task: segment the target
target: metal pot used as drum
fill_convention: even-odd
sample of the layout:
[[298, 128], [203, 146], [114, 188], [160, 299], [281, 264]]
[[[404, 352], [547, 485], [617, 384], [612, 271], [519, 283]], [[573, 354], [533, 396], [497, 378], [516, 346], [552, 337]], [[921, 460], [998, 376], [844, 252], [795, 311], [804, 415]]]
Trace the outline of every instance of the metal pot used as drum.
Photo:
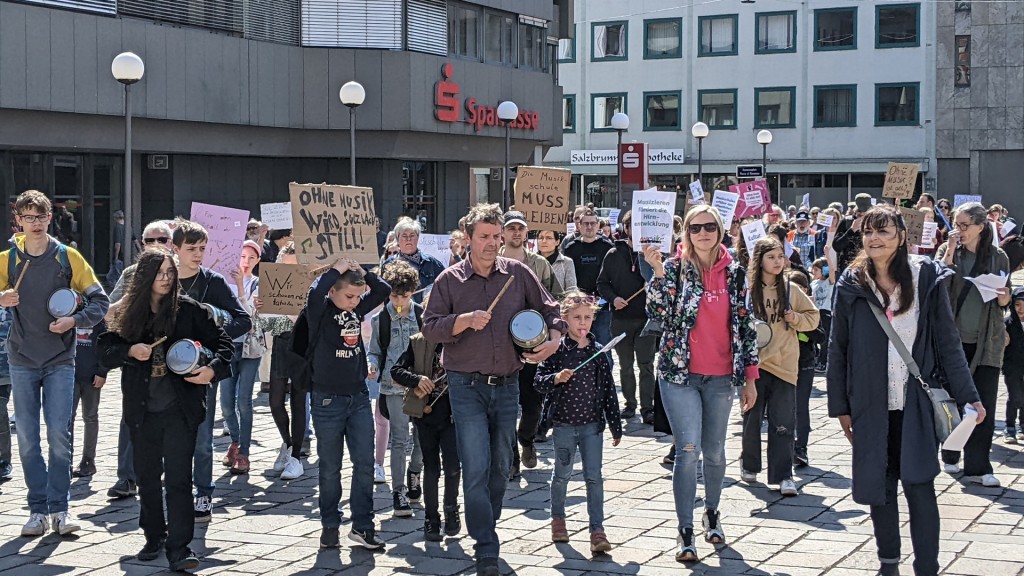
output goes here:
[[213, 358], [213, 353], [199, 342], [187, 339], [181, 339], [172, 344], [167, 351], [165, 360], [168, 370], [179, 375], [189, 375], [201, 368], [210, 364]]
[[755, 319], [753, 320], [756, 336], [756, 344], [759, 349], [763, 348], [769, 344], [773, 336], [773, 332], [770, 325], [760, 320]]
[[200, 306], [208, 310], [211, 314], [217, 326], [222, 327], [234, 318], [227, 312], [208, 303], [200, 303]]
[[509, 329], [515, 346], [524, 352], [530, 352], [536, 347], [548, 340], [548, 328], [542, 315], [536, 311], [531, 309], [521, 311], [515, 314], [510, 322]]
[[84, 296], [69, 288], [60, 288], [52, 293], [47, 302], [47, 309], [50, 315], [56, 318], [63, 318], [72, 316], [83, 308], [85, 304]]

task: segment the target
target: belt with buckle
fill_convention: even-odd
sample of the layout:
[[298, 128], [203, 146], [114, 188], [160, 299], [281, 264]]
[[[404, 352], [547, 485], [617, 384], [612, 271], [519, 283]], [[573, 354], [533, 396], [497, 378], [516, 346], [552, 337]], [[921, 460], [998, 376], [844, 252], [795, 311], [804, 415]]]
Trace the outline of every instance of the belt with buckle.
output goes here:
[[489, 375], [476, 372], [469, 373], [463, 373], [468, 376], [475, 382], [482, 382], [492, 386], [498, 386], [509, 385], [513, 383], [518, 384], [518, 372], [508, 375]]

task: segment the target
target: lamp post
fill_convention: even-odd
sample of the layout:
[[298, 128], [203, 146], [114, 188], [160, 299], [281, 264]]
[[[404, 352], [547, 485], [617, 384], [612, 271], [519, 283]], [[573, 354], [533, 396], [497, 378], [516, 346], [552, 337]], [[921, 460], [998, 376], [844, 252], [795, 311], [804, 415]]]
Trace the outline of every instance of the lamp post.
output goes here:
[[356, 165], [355, 132], [356, 108], [364, 102], [365, 98], [365, 89], [359, 82], [353, 81], [349, 81], [342, 86], [339, 92], [339, 98], [344, 105], [350, 109], [350, 185], [356, 186]]
[[504, 165], [502, 176], [502, 195], [503, 209], [508, 210], [511, 204], [511, 193], [509, 189], [510, 171], [510, 124], [518, 118], [519, 112], [517, 105], [511, 101], [502, 101], [497, 108], [497, 113], [500, 120], [503, 121], [505, 129], [505, 142]]
[[702, 145], [703, 139], [707, 137], [709, 133], [709, 126], [705, 123], [699, 121], [692, 125], [691, 132], [692, 136], [698, 140], [698, 181], [703, 189], [702, 157]]
[[132, 114], [130, 92], [130, 86], [142, 79], [145, 70], [144, 63], [140, 57], [131, 52], [123, 52], [114, 58], [111, 65], [111, 71], [114, 78], [124, 85], [125, 95], [125, 125], [123, 203], [123, 210], [125, 215], [124, 228], [124, 237], [114, 241], [121, 243], [122, 257], [123, 261], [126, 265], [132, 262], [133, 209], [132, 204], [132, 139], [131, 118]]
[[[773, 135], [769, 130], [763, 129], [758, 132], [756, 136], [756, 140], [762, 147], [762, 164], [766, 182], [767, 182], [767, 146], [773, 141]], [[777, 204], [782, 205], [781, 196], [781, 190], [778, 190]]]
[[622, 203], [622, 177], [621, 148], [623, 133], [628, 130], [630, 121], [628, 115], [622, 112], [618, 112], [612, 116], [610, 123], [611, 127], [617, 132], [616, 163], [617, 173], [617, 194], [616, 203]]

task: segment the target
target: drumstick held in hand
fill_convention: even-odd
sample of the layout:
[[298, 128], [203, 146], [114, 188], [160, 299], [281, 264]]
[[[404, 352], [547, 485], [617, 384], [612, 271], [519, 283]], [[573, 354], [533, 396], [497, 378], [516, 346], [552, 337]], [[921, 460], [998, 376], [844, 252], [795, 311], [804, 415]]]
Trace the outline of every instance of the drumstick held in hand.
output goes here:
[[[414, 394], [419, 398], [425, 398], [429, 393], [424, 392], [417, 387], [414, 391]], [[432, 383], [436, 384], [445, 379], [447, 375], [445, 373], [433, 380], [432, 379]]]
[[494, 299], [489, 307], [488, 306], [487, 313], [490, 314], [498, 302], [510, 286], [514, 279], [514, 275], [511, 275], [501, 290]]
[[167, 340], [167, 336], [165, 335], [157, 340], [148, 346], [152, 349], [153, 348], [154, 348], [162, 343]]
[[632, 300], [643, 292], [645, 291], [646, 287], [642, 287], [638, 290], [628, 298], [626, 300], [627, 305], [631, 300]]
[[23, 279], [28, 268], [32, 261], [26, 260], [22, 270], [18, 277], [16, 282], [13, 288], [14, 292], [18, 291], [20, 284]]

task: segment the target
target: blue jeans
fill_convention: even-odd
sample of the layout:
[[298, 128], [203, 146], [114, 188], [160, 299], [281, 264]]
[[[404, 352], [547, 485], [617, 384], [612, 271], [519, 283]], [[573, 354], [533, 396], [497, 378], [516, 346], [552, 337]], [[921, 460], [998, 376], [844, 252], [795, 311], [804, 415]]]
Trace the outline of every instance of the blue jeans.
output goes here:
[[253, 417], [253, 390], [255, 381], [258, 376], [260, 362], [259, 358], [252, 359], [242, 358], [237, 353], [232, 363], [232, 372], [233, 376], [221, 381], [220, 393], [221, 411], [225, 424], [229, 431], [232, 442], [239, 444], [239, 454], [247, 457], [250, 451]]
[[568, 482], [572, 474], [577, 448], [580, 453], [586, 490], [590, 532], [603, 529], [604, 510], [603, 503], [602, 452], [603, 435], [600, 422], [576, 426], [556, 424], [551, 435], [556, 456], [550, 489], [551, 511], [552, 518], [565, 518], [565, 502]]
[[[38, 369], [14, 365], [10, 366], [13, 395], [18, 417], [17, 431], [19, 453], [28, 490], [28, 502], [31, 513], [51, 514], [67, 511], [68, 507], [72, 460], [72, 441], [69, 427], [72, 417], [74, 389], [74, 363]], [[47, 428], [48, 459], [44, 460], [41, 449], [41, 433], [40, 410]]]
[[500, 545], [495, 527], [501, 515], [503, 499], [512, 465], [512, 447], [516, 440], [516, 421], [518, 413], [519, 393], [517, 374], [509, 375], [503, 385], [490, 385], [484, 380], [469, 374], [448, 371], [450, 401], [457, 434], [458, 454], [462, 463], [466, 521], [469, 535], [475, 540], [474, 550], [477, 559], [499, 557]]
[[726, 468], [725, 443], [730, 414], [735, 394], [731, 376], [704, 376], [690, 373], [687, 385], [679, 385], [660, 379], [661, 398], [672, 429], [676, 450], [676, 457], [673, 469], [673, 492], [680, 530], [693, 527], [693, 512], [697, 486], [697, 463], [703, 451], [703, 473], [705, 489], [705, 509], [718, 510]]
[[335, 395], [313, 392], [311, 400], [312, 419], [317, 439], [316, 451], [319, 461], [319, 503], [322, 527], [327, 528], [338, 528], [342, 522], [339, 507], [342, 495], [341, 472], [345, 444], [347, 443], [352, 466], [349, 502], [352, 514], [352, 525], [355, 530], [362, 531], [374, 528], [373, 496], [374, 427], [368, 392], [364, 391], [353, 396]]
[[214, 441], [213, 432], [218, 394], [218, 382], [211, 382], [207, 388], [206, 411], [206, 417], [197, 430], [196, 445], [194, 453], [193, 482], [195, 486], [197, 497], [206, 496], [212, 498], [215, 488], [215, 484], [213, 480], [213, 461]]

